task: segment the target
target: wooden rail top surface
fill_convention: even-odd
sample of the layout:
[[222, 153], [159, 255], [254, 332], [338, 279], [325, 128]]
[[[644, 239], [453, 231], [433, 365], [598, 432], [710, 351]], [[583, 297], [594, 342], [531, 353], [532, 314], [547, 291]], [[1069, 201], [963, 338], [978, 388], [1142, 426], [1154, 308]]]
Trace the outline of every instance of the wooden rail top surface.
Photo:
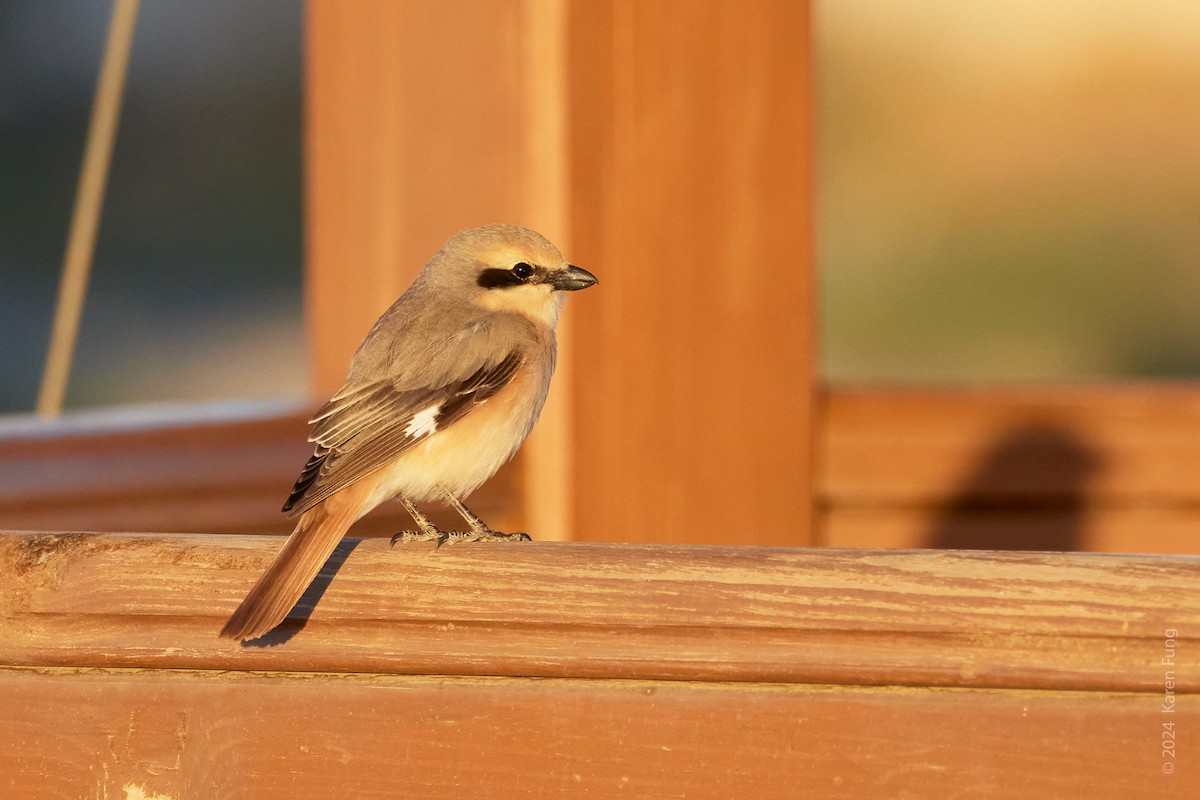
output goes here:
[[[1162, 692], [1164, 639], [1173, 633], [1180, 656], [1196, 666], [1200, 644], [1200, 557], [1177, 556], [538, 543], [389, 546], [384, 539], [345, 540], [288, 622], [260, 641], [242, 644], [216, 638], [219, 628], [281, 545], [278, 537], [246, 536], [0, 532], [0, 664], [22, 667], [123, 667], [215, 670], [720, 681]], [[1179, 692], [1200, 689], [1200, 669], [1179, 669]]]

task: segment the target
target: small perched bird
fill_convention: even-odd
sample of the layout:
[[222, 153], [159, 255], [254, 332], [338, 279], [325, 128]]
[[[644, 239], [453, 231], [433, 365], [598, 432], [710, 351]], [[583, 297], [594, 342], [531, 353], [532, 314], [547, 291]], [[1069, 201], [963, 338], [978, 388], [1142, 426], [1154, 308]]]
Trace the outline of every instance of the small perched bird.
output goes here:
[[523, 534], [504, 534], [493, 531], [461, 502], [516, 452], [536, 422], [546, 398], [555, 363], [555, 329], [565, 292], [583, 289], [598, 281], [589, 271], [568, 264], [555, 246], [537, 232], [512, 225], [491, 225], [460, 232], [447, 241], [398, 300], [378, 320], [355, 352], [345, 384], [312, 418], [315, 449], [282, 509], [299, 519], [286, 544], [220, 632], [222, 636], [239, 640], [255, 639], [278, 625], [299, 599], [352, 523], [386, 499], [399, 498], [420, 529], [415, 538], [446, 540], [451, 534], [438, 530], [414, 505], [435, 500], [446, 501], [463, 516], [471, 530], [454, 536], [474, 540], [529, 539]]

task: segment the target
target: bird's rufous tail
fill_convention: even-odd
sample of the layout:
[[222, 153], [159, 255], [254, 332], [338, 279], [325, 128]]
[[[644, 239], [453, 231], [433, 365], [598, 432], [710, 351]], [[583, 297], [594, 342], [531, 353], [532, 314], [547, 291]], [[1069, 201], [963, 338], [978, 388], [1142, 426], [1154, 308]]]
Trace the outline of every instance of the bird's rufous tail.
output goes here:
[[266, 633], [283, 621], [323, 566], [349, 527], [358, 518], [360, 505], [344, 494], [358, 494], [348, 489], [304, 512], [282, 549], [221, 630], [220, 636], [237, 640], [254, 639]]

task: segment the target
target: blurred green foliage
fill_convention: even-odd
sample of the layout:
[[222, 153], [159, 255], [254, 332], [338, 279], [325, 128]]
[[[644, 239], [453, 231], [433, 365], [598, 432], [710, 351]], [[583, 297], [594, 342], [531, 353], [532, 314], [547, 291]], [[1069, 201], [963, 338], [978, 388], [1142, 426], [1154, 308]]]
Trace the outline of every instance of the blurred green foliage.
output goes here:
[[955, 4], [930, 0], [818, 2], [818, 241], [824, 374], [834, 381], [1046, 381], [1200, 375], [1200, 31], [1200, 6], [1180, 0], [1157, 0], [1148, 3], [1000, 0]]

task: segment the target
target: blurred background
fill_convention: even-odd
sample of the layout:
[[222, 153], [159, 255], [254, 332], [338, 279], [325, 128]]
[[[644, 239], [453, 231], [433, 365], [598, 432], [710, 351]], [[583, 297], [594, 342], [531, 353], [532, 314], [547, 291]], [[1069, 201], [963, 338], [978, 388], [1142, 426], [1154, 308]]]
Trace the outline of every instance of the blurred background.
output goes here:
[[1200, 4], [1184, 0], [1155, 0], [1134, 4], [1110, 0], [902, 0], [829, 1], [816, 3], [819, 88], [818, 237], [825, 375], [835, 381], [1006, 381], [1189, 376], [1200, 374], [1200, 57]]
[[[67, 400], [67, 407], [234, 398], [298, 398], [307, 391], [301, 301], [301, 3], [296, 0], [204, 0], [150, 0], [141, 6], [92, 275]], [[0, 376], [0, 411], [31, 411], [37, 394], [92, 101], [112, 4], [93, 0], [0, 0]]]
[[[1189, 0], [1153, 0], [1136, 5], [1106, 0], [983, 0], [963, 5], [943, 0], [821, 0], [816, 3], [818, 252], [823, 377], [838, 382], [1067, 381], [1200, 375], [1200, 7]], [[301, 398], [307, 390], [301, 298], [301, 210], [302, 4], [297, 0], [209, 0], [205, 3], [159, 0], [142, 6], [68, 407], [237, 398]], [[110, 12], [109, 4], [85, 0], [0, 0], [0, 375], [0, 413], [32, 409], [45, 351], [89, 112]]]

